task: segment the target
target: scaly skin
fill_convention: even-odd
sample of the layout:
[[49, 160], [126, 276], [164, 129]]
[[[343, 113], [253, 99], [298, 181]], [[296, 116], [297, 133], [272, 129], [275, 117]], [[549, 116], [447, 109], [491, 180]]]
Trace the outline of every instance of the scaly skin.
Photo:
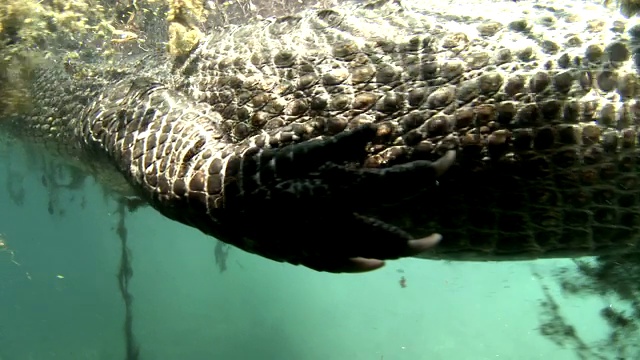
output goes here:
[[6, 130], [23, 139], [38, 141], [59, 155], [95, 172], [112, 172], [163, 214], [241, 248], [272, 259], [329, 271], [358, 271], [379, 268], [381, 259], [411, 256], [432, 246], [443, 235], [440, 244], [420, 257], [463, 260], [509, 260], [638, 252], [640, 206], [637, 159], [638, 85], [634, 61], [634, 36], [640, 32], [615, 12], [598, 5], [581, 2], [545, 6], [543, 2], [465, 2], [464, 6], [383, 1], [363, 5], [345, 4], [330, 10], [309, 10], [296, 16], [256, 21], [212, 33], [188, 58], [173, 62], [160, 57], [124, 61], [117, 71], [93, 64], [95, 77], [77, 79], [71, 70], [42, 69], [34, 79], [34, 112], [3, 123]]

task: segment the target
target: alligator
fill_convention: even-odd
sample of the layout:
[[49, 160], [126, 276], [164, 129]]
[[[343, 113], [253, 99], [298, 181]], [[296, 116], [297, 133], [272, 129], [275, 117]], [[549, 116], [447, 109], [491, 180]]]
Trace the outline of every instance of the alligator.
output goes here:
[[640, 163], [637, 125], [640, 120], [639, 87], [637, 75], [639, 27], [612, 7], [589, 1], [506, 1], [472, 0], [463, 3], [379, 0], [368, 2], [347, 1], [330, 8], [308, 8], [294, 15], [256, 19], [212, 31], [183, 57], [157, 53], [123, 57], [115, 64], [96, 57], [73, 62], [41, 61], [31, 76], [29, 109], [6, 116], [0, 122], [0, 132], [44, 151], [92, 175], [115, 191], [139, 197], [166, 217], [192, 227], [236, 247], [267, 258], [329, 272], [371, 271], [382, 266], [385, 260], [408, 256], [461, 261], [501, 261], [637, 253], [640, 249]]

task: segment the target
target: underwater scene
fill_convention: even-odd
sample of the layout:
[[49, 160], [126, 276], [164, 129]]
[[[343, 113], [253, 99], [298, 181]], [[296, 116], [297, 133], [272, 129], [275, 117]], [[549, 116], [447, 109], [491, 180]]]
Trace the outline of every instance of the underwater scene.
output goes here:
[[473, 360], [492, 359], [640, 360], [640, 0], [352, 0], [0, 0], [0, 360], [111, 359]]

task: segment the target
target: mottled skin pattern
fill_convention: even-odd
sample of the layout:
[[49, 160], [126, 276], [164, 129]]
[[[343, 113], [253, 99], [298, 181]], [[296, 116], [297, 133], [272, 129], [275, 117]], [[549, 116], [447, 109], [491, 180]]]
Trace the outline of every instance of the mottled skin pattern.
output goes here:
[[70, 71], [44, 70], [34, 83], [35, 112], [4, 124], [7, 129], [26, 139], [39, 138], [50, 149], [96, 173], [113, 171], [162, 214], [251, 252], [273, 259], [332, 272], [377, 269], [382, 263], [351, 258], [392, 259], [425, 250], [443, 235], [440, 244], [420, 257], [465, 260], [507, 260], [638, 252], [640, 221], [637, 124], [640, 119], [634, 40], [640, 32], [611, 10], [588, 3], [546, 6], [544, 2], [465, 2], [464, 8], [448, 3], [428, 4], [381, 1], [364, 5], [347, 3], [331, 10], [310, 10], [295, 16], [253, 22], [212, 34], [189, 58], [171, 62], [158, 57], [124, 62], [118, 71], [95, 66], [96, 77], [79, 79]]

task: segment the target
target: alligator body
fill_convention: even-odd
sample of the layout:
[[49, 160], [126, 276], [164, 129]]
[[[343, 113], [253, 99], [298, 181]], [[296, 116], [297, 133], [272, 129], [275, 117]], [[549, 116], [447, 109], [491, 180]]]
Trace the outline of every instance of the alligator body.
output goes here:
[[[21, 139], [42, 144], [52, 153], [92, 172], [118, 188], [129, 188], [165, 215], [246, 250], [274, 259], [319, 268], [315, 257], [350, 256], [376, 257], [387, 251], [398, 257], [406, 253], [397, 243], [438, 232], [444, 237], [438, 246], [419, 257], [455, 260], [511, 260], [639, 252], [640, 232], [639, 88], [636, 64], [640, 27], [609, 8], [587, 2], [484, 1], [454, 3], [409, 1], [347, 2], [331, 9], [310, 9], [296, 15], [252, 21], [211, 33], [188, 57], [176, 60], [160, 56], [124, 61], [117, 70], [103, 68], [99, 62], [84, 65], [93, 70], [93, 76], [78, 78], [71, 69], [47, 65], [38, 71], [33, 84], [34, 111], [2, 121], [2, 129]], [[369, 246], [373, 250], [359, 254], [361, 246]]]

